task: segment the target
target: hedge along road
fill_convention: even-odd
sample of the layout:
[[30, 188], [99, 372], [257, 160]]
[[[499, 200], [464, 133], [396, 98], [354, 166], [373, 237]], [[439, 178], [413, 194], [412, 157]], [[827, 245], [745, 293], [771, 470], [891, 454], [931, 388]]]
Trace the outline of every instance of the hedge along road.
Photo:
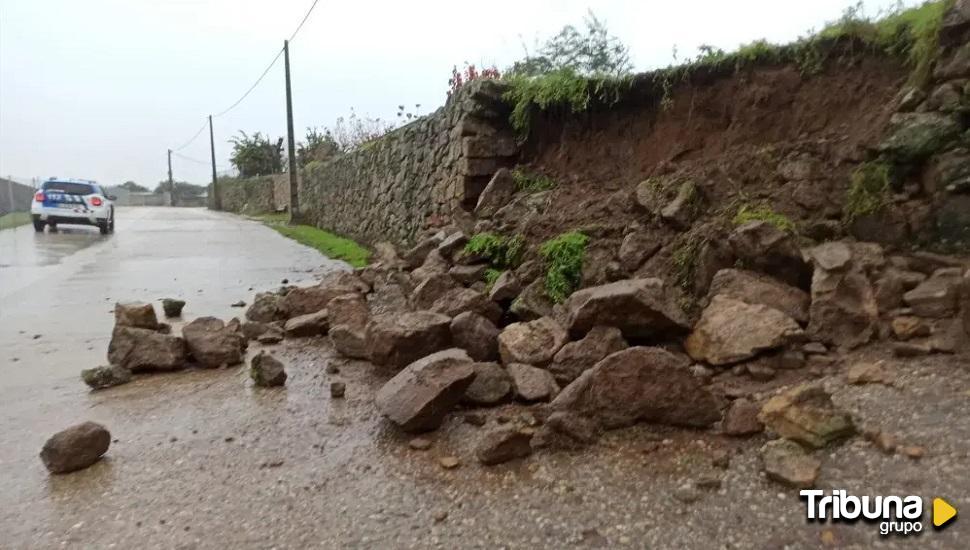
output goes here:
[[113, 323], [113, 305], [119, 301], [152, 301], [161, 318], [159, 299], [169, 297], [187, 300], [183, 320], [210, 315], [225, 319], [243, 315], [244, 309], [230, 306], [239, 300], [250, 302], [255, 292], [278, 287], [284, 277], [294, 284], [314, 279], [314, 275], [344, 266], [257, 223], [228, 214], [198, 208], [118, 208], [116, 234], [102, 237], [94, 227], [60, 225], [57, 233], [35, 233], [30, 225], [0, 232], [0, 395], [17, 387], [70, 380], [79, 384], [79, 370], [104, 364]]

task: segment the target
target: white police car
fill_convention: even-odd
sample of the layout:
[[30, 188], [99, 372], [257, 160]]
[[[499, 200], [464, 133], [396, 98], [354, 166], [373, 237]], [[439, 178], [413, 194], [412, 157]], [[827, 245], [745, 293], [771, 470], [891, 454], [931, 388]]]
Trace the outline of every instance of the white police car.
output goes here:
[[31, 206], [31, 211], [34, 227], [37, 232], [42, 232], [46, 224], [54, 229], [60, 224], [97, 225], [102, 235], [114, 231], [115, 219], [114, 196], [108, 195], [104, 189], [94, 181], [75, 179], [60, 179], [52, 178], [44, 183], [34, 196]]

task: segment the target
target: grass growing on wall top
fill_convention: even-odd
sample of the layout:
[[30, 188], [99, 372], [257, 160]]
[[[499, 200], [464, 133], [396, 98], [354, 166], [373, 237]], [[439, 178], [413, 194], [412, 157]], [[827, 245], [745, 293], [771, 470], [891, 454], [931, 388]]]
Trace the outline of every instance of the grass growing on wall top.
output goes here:
[[31, 223], [31, 217], [30, 213], [24, 212], [12, 212], [1, 216], [0, 217], [0, 230], [13, 228]]
[[267, 214], [254, 217], [281, 234], [302, 244], [315, 249], [330, 258], [344, 261], [354, 267], [362, 267], [367, 265], [371, 254], [369, 250], [352, 240], [309, 225], [287, 225], [288, 214]]

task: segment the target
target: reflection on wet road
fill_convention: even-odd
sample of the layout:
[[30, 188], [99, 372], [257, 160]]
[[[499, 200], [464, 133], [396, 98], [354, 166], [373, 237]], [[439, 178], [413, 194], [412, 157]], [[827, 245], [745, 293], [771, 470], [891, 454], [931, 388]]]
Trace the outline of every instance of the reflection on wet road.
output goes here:
[[132, 208], [118, 210], [117, 233], [103, 237], [95, 227], [60, 226], [57, 233], [35, 233], [30, 225], [0, 232], [0, 390], [77, 376], [80, 369], [103, 364], [113, 320], [112, 307], [116, 301], [155, 301], [169, 296], [187, 300], [186, 318], [209, 315], [226, 318], [243, 314], [229, 305], [238, 300], [250, 300], [254, 291], [276, 287], [283, 277], [295, 282], [313, 278], [312, 271], [320, 272], [337, 266], [314, 251], [293, 242], [257, 223], [202, 209]]

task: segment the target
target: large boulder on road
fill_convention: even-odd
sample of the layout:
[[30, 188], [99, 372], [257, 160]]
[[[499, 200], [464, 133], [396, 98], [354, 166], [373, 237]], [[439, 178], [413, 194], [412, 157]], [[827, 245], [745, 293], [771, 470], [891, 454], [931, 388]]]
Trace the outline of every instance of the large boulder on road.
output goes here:
[[115, 325], [155, 330], [159, 328], [157, 317], [152, 304], [148, 303], [117, 303], [114, 310], [115, 320]]
[[429, 431], [439, 427], [445, 416], [460, 401], [475, 377], [472, 359], [463, 350], [450, 349], [435, 353], [413, 362], [386, 383], [377, 393], [376, 404], [381, 413], [407, 432]]
[[470, 311], [480, 315], [494, 323], [498, 322], [502, 314], [502, 308], [482, 293], [469, 288], [456, 288], [447, 292], [435, 301], [430, 310], [450, 317], [454, 317], [465, 312]]
[[153, 330], [123, 326], [119, 326], [114, 329], [108, 351], [108, 359], [110, 364], [123, 367], [133, 372], [158, 371], [169, 371], [183, 368], [187, 359], [186, 347], [183, 338], [163, 334]]
[[830, 395], [820, 383], [806, 383], [788, 390], [772, 398], [763, 406], [758, 418], [767, 428], [781, 436], [808, 447], [821, 448], [837, 440], [853, 435], [855, 431], [854, 423], [849, 415], [834, 405]]
[[401, 368], [421, 358], [449, 347], [451, 343], [450, 327], [451, 317], [427, 311], [418, 311], [401, 314], [393, 313], [377, 315], [370, 319], [365, 330], [365, 336], [372, 363], [377, 365]]
[[98, 461], [107, 451], [111, 442], [110, 432], [102, 425], [92, 422], [84, 422], [59, 432], [46, 441], [39, 456], [50, 473], [59, 474], [68, 473], [89, 467]]
[[262, 351], [252, 359], [250, 365], [250, 376], [257, 386], [266, 387], [274, 387], [284, 385], [288, 376], [282, 363], [277, 359], [271, 355]]
[[593, 419], [598, 425], [606, 429], [625, 427], [640, 421], [691, 427], [707, 427], [720, 420], [719, 403], [714, 397], [689, 370], [687, 362], [663, 349], [654, 347], [634, 347], [610, 355], [585, 372], [562, 391], [550, 405], [552, 410], [573, 413]]
[[182, 334], [190, 355], [200, 366], [208, 368], [215, 368], [234, 365], [241, 363], [247, 341], [244, 335], [233, 326], [225, 324], [222, 320], [212, 317], [203, 317], [194, 320], [183, 327]]
[[764, 351], [779, 348], [803, 336], [803, 331], [795, 320], [778, 310], [764, 305], [747, 303], [718, 294], [703, 312], [693, 331], [685, 342], [686, 351], [693, 359], [715, 365], [727, 365], [749, 359]]
[[565, 301], [569, 332], [575, 335], [585, 335], [594, 327], [600, 325], [618, 327], [626, 338], [656, 338], [683, 334], [690, 328], [688, 320], [671, 289], [659, 279], [653, 278], [623, 280], [577, 291]]

